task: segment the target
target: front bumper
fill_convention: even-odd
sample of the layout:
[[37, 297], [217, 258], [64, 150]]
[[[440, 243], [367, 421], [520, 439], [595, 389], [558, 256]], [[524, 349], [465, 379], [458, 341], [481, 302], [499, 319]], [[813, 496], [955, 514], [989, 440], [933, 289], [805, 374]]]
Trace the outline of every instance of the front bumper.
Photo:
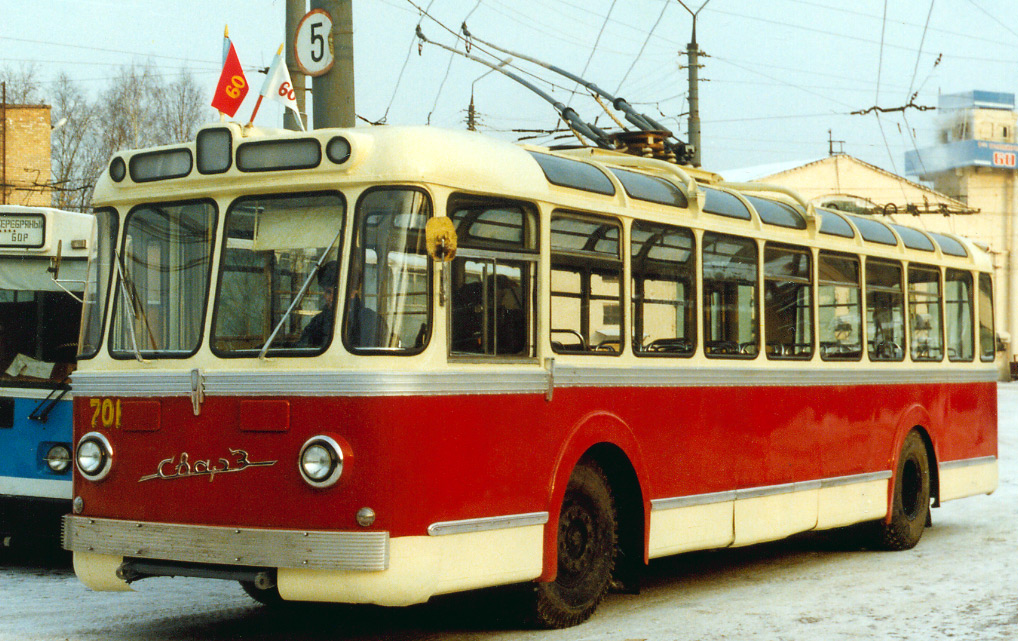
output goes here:
[[387, 532], [345, 532], [289, 530], [172, 524], [105, 519], [66, 515], [63, 522], [63, 547], [68, 550], [102, 555], [194, 563], [338, 571], [383, 571], [389, 568], [389, 536]]

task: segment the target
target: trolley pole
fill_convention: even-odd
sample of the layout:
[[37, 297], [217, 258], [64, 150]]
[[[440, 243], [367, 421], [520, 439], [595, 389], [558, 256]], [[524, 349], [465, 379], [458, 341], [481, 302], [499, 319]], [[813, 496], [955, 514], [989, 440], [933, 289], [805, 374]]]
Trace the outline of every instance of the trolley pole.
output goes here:
[[286, 5], [285, 30], [285, 63], [289, 72], [298, 108], [304, 127], [297, 123], [297, 116], [291, 109], [284, 109], [284, 128], [290, 130], [300, 130], [306, 127], [307, 120], [305, 107], [306, 99], [306, 87], [305, 76], [298, 66], [295, 55], [294, 43], [295, 33], [300, 22], [307, 10], [307, 0], [287, 0]]
[[689, 104], [688, 131], [689, 142], [693, 149], [691, 164], [696, 167], [701, 166], [701, 126], [699, 112], [698, 85], [699, 83], [698, 72], [700, 65], [698, 61], [700, 53], [696, 39], [696, 20], [699, 13], [711, 0], [706, 0], [695, 12], [689, 9], [682, 0], [677, 0], [692, 17], [692, 31], [691, 40], [688, 44], [686, 50], [688, 61], [688, 100]]
[[333, 49], [335, 61], [331, 69], [322, 75], [315, 77], [313, 83], [313, 116], [315, 128], [334, 127], [353, 127], [356, 123], [354, 92], [353, 37], [352, 0], [311, 0], [311, 9], [321, 9], [329, 13], [333, 21], [333, 28], [329, 38], [329, 43]]

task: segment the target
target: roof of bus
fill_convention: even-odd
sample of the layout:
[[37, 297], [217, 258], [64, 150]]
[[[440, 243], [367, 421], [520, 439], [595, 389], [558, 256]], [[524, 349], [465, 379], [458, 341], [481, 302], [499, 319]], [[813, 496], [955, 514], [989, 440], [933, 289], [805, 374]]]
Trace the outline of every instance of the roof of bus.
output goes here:
[[[576, 206], [622, 206], [631, 201], [625, 190], [613, 186], [610, 194], [571, 189], [552, 179], [537, 161], [544, 154], [596, 166], [610, 183], [619, 183], [609, 167], [661, 178], [687, 194], [706, 186], [737, 194], [778, 201], [802, 214], [813, 211], [801, 197], [787, 189], [754, 183], [726, 184], [721, 176], [699, 169], [613, 151], [585, 148], [558, 151], [538, 146], [514, 144], [474, 132], [422, 126], [378, 126], [343, 129], [322, 129], [305, 132], [247, 127], [228, 122], [207, 127], [197, 134], [199, 140], [205, 132], [229, 132], [230, 150], [222, 155], [227, 167], [211, 171], [197, 171], [194, 158], [200, 145], [195, 142], [117, 153], [97, 183], [92, 205], [101, 206], [248, 192], [256, 185], [275, 190], [298, 185], [304, 189], [309, 188], [308, 171], [313, 171], [322, 186], [339, 183], [352, 185], [392, 182], [421, 182], [477, 192], [558, 203], [565, 199]], [[318, 140], [317, 156], [310, 156], [305, 167], [252, 165], [242, 169], [244, 153], [280, 146], [279, 153], [267, 162], [293, 158], [285, 144], [295, 144], [312, 139]], [[959, 245], [980, 268], [989, 269], [989, 257], [983, 248], [961, 238], [932, 235], [919, 231], [947, 252], [945, 244]], [[899, 225], [893, 234], [884, 223], [868, 218], [889, 237], [903, 236]], [[136, 169], [171, 172], [154, 178], [136, 173]], [[820, 209], [816, 214], [818, 226], [821, 219], [844, 217]], [[111, 167], [120, 162], [121, 181], [111, 179]], [[856, 229], [869, 221], [848, 217]], [[341, 152], [333, 153], [332, 143], [339, 141]]]
[[11, 205], [0, 205], [0, 217], [29, 216], [44, 216], [46, 223], [41, 245], [33, 244], [29, 246], [0, 246], [0, 254], [11, 255], [21, 255], [32, 254], [50, 256], [56, 253], [59, 243], [62, 257], [83, 257], [87, 255], [86, 245], [90, 237], [95, 219], [93, 215], [77, 212], [73, 212], [47, 207]]

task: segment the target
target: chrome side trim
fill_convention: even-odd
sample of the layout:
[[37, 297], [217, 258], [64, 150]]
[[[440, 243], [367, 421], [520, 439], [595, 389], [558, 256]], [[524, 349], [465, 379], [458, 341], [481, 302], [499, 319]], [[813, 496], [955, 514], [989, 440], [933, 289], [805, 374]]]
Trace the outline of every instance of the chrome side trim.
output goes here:
[[799, 492], [820, 490], [823, 481], [817, 480], [797, 482], [750, 488], [736, 490], [736, 501]]
[[892, 477], [892, 471], [887, 470], [883, 471], [844, 476], [825, 479], [821, 480], [821, 488], [826, 488], [837, 487], [859, 483], [863, 483], [889, 479]]
[[652, 511], [678, 508], [732, 501], [735, 499], [736, 491], [724, 491], [713, 493], [676, 497], [651, 500], [651, 507]]
[[[547, 397], [551, 389], [559, 387], [613, 388], [618, 387], [730, 387], [916, 384], [994, 382], [997, 375], [995, 370], [977, 369], [956, 370], [912, 368], [837, 369], [805, 364], [795, 368], [755, 367], [708, 367], [669, 363], [670, 367], [585, 367], [563, 364], [556, 358], [553, 370], [535, 363], [489, 368], [468, 368], [439, 371], [306, 370], [300, 371], [262, 371], [202, 372], [205, 396], [429, 396], [495, 394], [541, 394]], [[191, 396], [193, 389], [189, 370], [180, 372], [152, 371], [116, 372], [76, 372], [72, 378], [74, 393], [85, 396], [142, 396], [146, 397]]]
[[389, 567], [389, 532], [353, 532], [278, 530], [171, 524], [105, 519], [66, 515], [63, 524], [63, 548], [70, 550], [117, 556], [213, 564], [296, 568], [321, 570], [382, 571]]
[[888, 479], [892, 476], [891, 470], [876, 472], [781, 484], [702, 494], [656, 499], [651, 500], [652, 511], [698, 506], [730, 501], [751, 499], [796, 492], [801, 492]]
[[581, 367], [556, 363], [556, 387], [746, 387], [769, 386], [868, 385], [946, 383], [995, 382], [998, 375], [994, 369], [967, 369], [957, 370], [910, 368], [884, 368], [836, 369], [804, 363], [797, 368], [780, 368], [768, 366], [746, 367], [727, 367], [720, 363], [715, 367], [673, 365], [669, 368], [647, 367], [613, 367], [609, 368]]
[[968, 459], [962, 459], [951, 461], [943, 462], [938, 465], [941, 470], [947, 470], [994, 463], [998, 460], [996, 456], [985, 456], [981, 457]]
[[548, 522], [549, 512], [535, 512], [531, 513], [459, 520], [433, 523], [428, 528], [428, 535], [433, 536], [478, 532], [537, 525], [543, 525]]

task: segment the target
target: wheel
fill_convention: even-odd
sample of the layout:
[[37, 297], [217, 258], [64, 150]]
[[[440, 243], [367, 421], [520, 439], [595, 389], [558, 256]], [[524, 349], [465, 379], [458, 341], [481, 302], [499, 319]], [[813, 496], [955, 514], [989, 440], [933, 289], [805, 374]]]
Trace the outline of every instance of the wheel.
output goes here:
[[557, 578], [551, 582], [538, 584], [534, 587], [533, 618], [536, 625], [546, 628], [561, 628], [575, 625], [589, 618], [608, 590], [615, 560], [617, 545], [617, 529], [615, 508], [611, 490], [602, 469], [594, 463], [581, 461], [574, 470], [567, 485], [559, 518], [557, 542]]
[[912, 431], [907, 436], [903, 444], [896, 471], [890, 522], [886, 523], [882, 521], [878, 524], [877, 537], [877, 547], [888, 550], [904, 550], [913, 548], [919, 542], [930, 515], [930, 477], [928, 456], [924, 441], [916, 431]]
[[279, 606], [285, 602], [279, 594], [278, 587], [274, 585], [268, 588], [258, 588], [253, 581], [239, 581], [240, 584], [243, 589], [251, 598], [260, 603], [267, 606]]

